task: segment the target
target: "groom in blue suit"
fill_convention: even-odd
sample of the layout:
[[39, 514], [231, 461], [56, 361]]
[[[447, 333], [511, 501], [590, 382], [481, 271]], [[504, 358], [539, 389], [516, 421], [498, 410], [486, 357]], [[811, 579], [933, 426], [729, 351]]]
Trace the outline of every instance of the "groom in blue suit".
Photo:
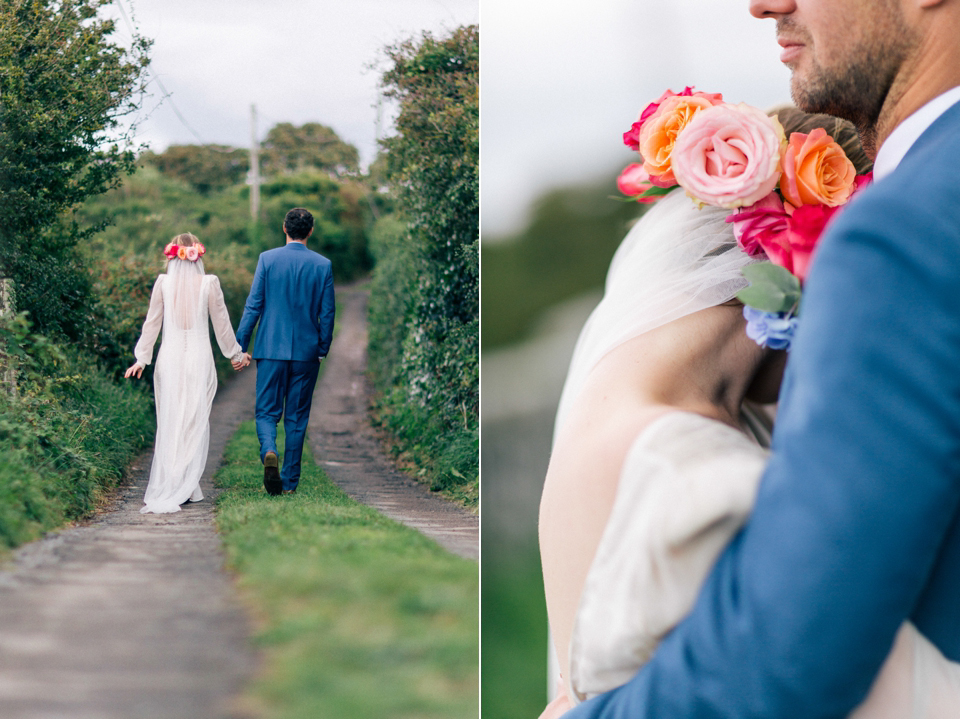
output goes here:
[[[333, 333], [335, 302], [331, 261], [306, 247], [307, 238], [312, 234], [314, 223], [311, 213], [301, 207], [289, 211], [284, 219], [285, 246], [261, 253], [237, 333], [237, 340], [245, 354], [255, 326], [258, 326], [253, 359], [257, 359], [256, 426], [264, 472], [264, 486], [268, 494], [293, 493], [298, 487], [302, 452], [314, 390], [321, 362], [328, 353]], [[277, 426], [282, 414], [284, 420], [285, 446], [282, 471], [279, 467], [276, 440]], [[249, 363], [250, 355], [237, 364]]]
[[802, 109], [844, 116], [858, 125], [868, 152], [876, 149], [875, 184], [853, 200], [826, 232], [808, 277], [801, 322], [783, 388], [772, 456], [750, 521], [720, 557], [689, 616], [664, 639], [654, 656], [628, 684], [588, 701], [569, 713], [570, 719], [845, 718], [866, 695], [905, 620], [911, 621], [949, 660], [960, 661], [960, 0], [751, 0], [751, 13], [776, 20], [782, 61], [791, 68], [793, 99]]

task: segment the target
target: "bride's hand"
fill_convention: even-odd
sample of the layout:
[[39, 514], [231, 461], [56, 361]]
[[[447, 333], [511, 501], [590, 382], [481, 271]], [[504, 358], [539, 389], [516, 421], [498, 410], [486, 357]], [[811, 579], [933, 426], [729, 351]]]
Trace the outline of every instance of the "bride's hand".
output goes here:
[[138, 378], [138, 379], [142, 377], [143, 367], [139, 363], [135, 363], [126, 370], [124, 377], [129, 378], [134, 375]]

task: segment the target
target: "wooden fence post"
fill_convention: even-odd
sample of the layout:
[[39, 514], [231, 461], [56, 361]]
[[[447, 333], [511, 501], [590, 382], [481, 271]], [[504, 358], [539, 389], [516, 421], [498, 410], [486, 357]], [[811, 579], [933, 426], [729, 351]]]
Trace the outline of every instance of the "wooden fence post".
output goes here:
[[[15, 358], [6, 353], [2, 343], [0, 343], [0, 390], [12, 396], [17, 396], [17, 371]], [[14, 283], [12, 279], [0, 277], [0, 321], [14, 314], [16, 310]]]

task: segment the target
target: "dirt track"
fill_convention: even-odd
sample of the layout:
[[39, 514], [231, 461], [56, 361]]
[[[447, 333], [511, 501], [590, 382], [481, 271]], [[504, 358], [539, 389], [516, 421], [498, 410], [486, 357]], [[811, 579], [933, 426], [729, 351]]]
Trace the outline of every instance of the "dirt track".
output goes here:
[[132, 468], [131, 485], [123, 489], [113, 507], [86, 526], [72, 528], [19, 549], [12, 569], [0, 572], [0, 716], [4, 719], [189, 719], [238, 717], [230, 702], [254, 671], [257, 662], [248, 642], [249, 626], [224, 566], [219, 537], [214, 530], [211, 476], [220, 462], [225, 445], [241, 421], [253, 417], [254, 373], [242, 374], [217, 394], [212, 414], [210, 451], [201, 486], [207, 499], [170, 515], [139, 514], [152, 454], [141, 455]]
[[466, 558], [479, 559], [479, 517], [430, 493], [428, 489], [393, 468], [369, 425], [367, 414], [367, 381], [365, 376], [367, 335], [366, 326], [367, 291], [362, 287], [352, 286], [338, 290], [337, 297], [341, 305], [340, 332], [335, 340], [314, 399], [308, 435], [316, 460], [333, 480], [355, 499], [373, 507], [385, 515], [413, 527], [435, 540], [450, 551]]

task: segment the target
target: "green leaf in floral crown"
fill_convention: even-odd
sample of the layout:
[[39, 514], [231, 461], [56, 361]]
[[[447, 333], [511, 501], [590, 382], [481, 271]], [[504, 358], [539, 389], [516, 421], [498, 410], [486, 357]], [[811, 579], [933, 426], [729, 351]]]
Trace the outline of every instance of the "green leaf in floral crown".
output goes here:
[[801, 296], [800, 282], [796, 277], [784, 268], [769, 262], [750, 264], [742, 269], [742, 274], [751, 284], [735, 296], [744, 304], [765, 312], [786, 312], [796, 308]]
[[642, 193], [633, 199], [642, 199], [652, 197], [660, 197], [668, 194], [678, 186], [676, 185], [666, 188], [653, 185]]

